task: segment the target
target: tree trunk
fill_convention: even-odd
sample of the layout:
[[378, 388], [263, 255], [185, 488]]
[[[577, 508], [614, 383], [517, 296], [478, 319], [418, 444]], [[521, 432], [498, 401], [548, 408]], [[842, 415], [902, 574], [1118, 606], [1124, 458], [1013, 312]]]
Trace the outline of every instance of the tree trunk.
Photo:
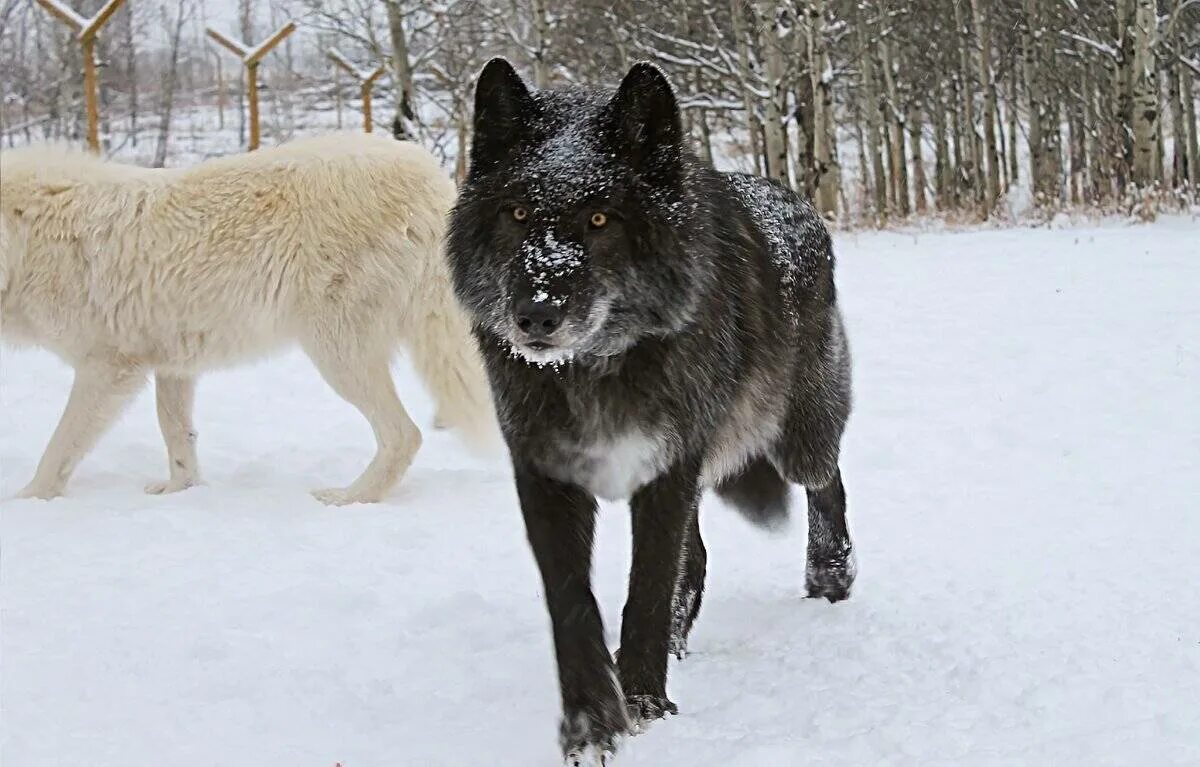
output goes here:
[[701, 156], [707, 165], [712, 166], [714, 163], [713, 150], [711, 136], [711, 131], [708, 120], [707, 110], [703, 108], [698, 109], [697, 122], [700, 130], [701, 148]]
[[982, 117], [984, 133], [984, 164], [986, 168], [986, 175], [981, 213], [985, 219], [995, 210], [1000, 194], [1000, 167], [998, 155], [995, 128], [997, 108], [995, 84], [993, 80], [991, 57], [989, 0], [971, 0], [972, 12], [979, 43], [979, 76], [984, 98], [984, 109]]
[[936, 98], [932, 112], [935, 140], [935, 176], [936, 206], [939, 211], [948, 211], [954, 206], [953, 193], [954, 180], [948, 142], [944, 98], [944, 83], [939, 83], [936, 94]]
[[787, 135], [784, 117], [786, 113], [785, 66], [779, 23], [776, 17], [776, 4], [770, 0], [760, 0], [755, 6], [756, 26], [759, 32], [759, 44], [761, 53], [765, 61], [766, 86], [768, 93], [765, 107], [764, 128], [766, 170], [765, 175], [790, 186], [787, 159]]
[[548, 60], [550, 37], [550, 26], [546, 6], [546, 0], [532, 0], [533, 29], [534, 33], [534, 82], [537, 88], [541, 89], [549, 86], [550, 76], [550, 70]]
[[891, 150], [892, 160], [890, 167], [892, 172], [891, 183], [896, 210], [900, 216], [907, 217], [911, 211], [908, 193], [908, 178], [906, 160], [904, 119], [901, 111], [896, 82], [894, 58], [890, 41], [881, 39], [880, 46], [881, 58], [887, 95], [886, 110], [892, 140]]
[[1181, 188], [1187, 184], [1188, 175], [1187, 156], [1187, 134], [1184, 125], [1183, 104], [1181, 96], [1181, 85], [1182, 65], [1177, 63], [1168, 67], [1168, 102], [1171, 106], [1173, 146], [1171, 169], [1171, 178], [1172, 186], [1177, 189]]
[[965, 166], [964, 147], [960, 91], [961, 85], [957, 72], [949, 80], [950, 92], [951, 120], [949, 125], [951, 136], [951, 147], [953, 151], [953, 164], [950, 170], [950, 175], [951, 184], [949, 190], [955, 208], [963, 204], [963, 191], [968, 182], [963, 180], [965, 176]]
[[[867, 153], [873, 178], [872, 188], [875, 213], [880, 222], [887, 216], [887, 180], [881, 147], [880, 112], [880, 103], [875, 59], [867, 42], [868, 33], [865, 28], [865, 23], [856, 24], [858, 45], [863, 52], [860, 62], [862, 77], [861, 98], [861, 108], [866, 124]], [[865, 178], [868, 169], [865, 163], [861, 171]]]
[[1008, 177], [1010, 187], [1018, 183], [1020, 178], [1017, 142], [1019, 132], [1018, 127], [1018, 112], [1019, 106], [1018, 81], [1020, 73], [1018, 63], [1014, 59], [1009, 79], [1009, 92], [1007, 108], [1008, 128], [1008, 142], [1007, 153], [1009, 166]]
[[[246, 78], [247, 68], [243, 66], [238, 66], [238, 86], [237, 90], [238, 96], [237, 100], [239, 116], [239, 144], [248, 146], [248, 139], [247, 135], [249, 127], [246, 101], [247, 85]], [[239, 0], [239, 30], [243, 43], [254, 39], [252, 8], [253, 4], [252, 0]]]
[[1047, 68], [1053, 65], [1046, 54], [1040, 9], [1040, 0], [1024, 0], [1024, 16], [1022, 28], [1022, 45], [1024, 57], [1024, 71], [1030, 115], [1029, 139], [1032, 188], [1036, 205], [1053, 207], [1061, 198], [1060, 163], [1059, 115], [1057, 102], [1053, 101], [1046, 83], [1049, 74]]
[[817, 195], [815, 199], [817, 210], [828, 218], [836, 217], [839, 197], [840, 173], [836, 151], [835, 126], [834, 120], [832, 70], [825, 42], [824, 17], [824, 0], [810, 0], [807, 29], [807, 46], [809, 54], [809, 72], [812, 84], [814, 110], [813, 131], [814, 142], [813, 155]]
[[814, 128], [815, 112], [814, 95], [811, 78], [806, 70], [808, 61], [807, 44], [801, 36], [797, 35], [801, 44], [796, 59], [805, 62], [805, 66], [798, 72], [794, 84], [794, 106], [792, 116], [796, 134], [795, 150], [792, 154], [793, 166], [793, 175], [797, 188], [808, 200], [815, 200], [817, 194], [814, 155]]
[[[164, 168], [167, 157], [174, 98], [178, 77], [178, 65], [182, 32], [188, 16], [188, 0], [178, 0], [175, 22], [167, 27], [170, 35], [169, 64], [163, 83], [159, 111], [161, 118], [153, 166], [157, 168]], [[168, 21], [166, 17], [166, 10], [163, 9], [164, 21]]]
[[1116, 188], [1116, 168], [1119, 161], [1114, 150], [1119, 142], [1116, 138], [1114, 97], [1115, 93], [1111, 85], [1111, 73], [1107, 73], [1103, 79], [1098, 77], [1092, 85], [1087, 116], [1090, 140], [1089, 157], [1091, 163], [1092, 191], [1093, 200], [1103, 204], [1113, 200]]
[[975, 131], [974, 97], [975, 87], [973, 82], [970, 55], [972, 44], [969, 26], [964, 18], [961, 7], [961, 0], [953, 0], [953, 13], [955, 26], [962, 38], [959, 46], [961, 82], [963, 86], [960, 91], [965, 132], [965, 160], [960, 179], [968, 184], [970, 199], [982, 205], [983, 199], [981, 179], [980, 160], [977, 151], [977, 137]]
[[1182, 70], [1181, 87], [1181, 95], [1186, 133], [1186, 142], [1187, 165], [1189, 172], [1189, 179], [1194, 195], [1200, 194], [1200, 137], [1197, 133], [1198, 129], [1193, 91], [1194, 75], [1186, 70]]
[[927, 181], [925, 172], [922, 148], [922, 128], [921, 111], [914, 98], [909, 105], [907, 121], [910, 134], [910, 146], [913, 171], [913, 196], [916, 214], [922, 215], [927, 212], [927, 200], [926, 193]]
[[[886, 175], [882, 180], [882, 185], [887, 198], [884, 217], [899, 210], [899, 203], [896, 196], [896, 179], [898, 172], [895, 166], [895, 158], [893, 150], [894, 143], [892, 137], [891, 119], [882, 120], [882, 137], [885, 148], [884, 157], [886, 169]], [[882, 100], [880, 110], [884, 109]]]
[[750, 64], [749, 53], [749, 38], [742, 0], [730, 0], [731, 20], [736, 41], [743, 102], [746, 114], [746, 125], [755, 167], [759, 167], [762, 154], [762, 146], [760, 142], [758, 121], [755, 108], [756, 100], [750, 85], [755, 76]]
[[1158, 179], [1156, 156], [1156, 133], [1159, 121], [1159, 92], [1155, 51], [1157, 32], [1156, 0], [1136, 0], [1133, 35], [1134, 53], [1132, 77], [1133, 83], [1133, 181], [1141, 188], [1151, 187]]
[[129, 133], [131, 145], [136, 148], [138, 142], [139, 92], [136, 39], [134, 33], [134, 10], [130, 4], [126, 3], [120, 11], [123, 15], [122, 32], [122, 45], [125, 55], [125, 66], [128, 85], [128, 101]]
[[1115, 132], [1112, 137], [1116, 144], [1112, 150], [1115, 154], [1115, 166], [1118, 195], [1123, 195], [1127, 184], [1131, 182], [1134, 161], [1133, 120], [1134, 107], [1133, 100], [1134, 39], [1135, 13], [1134, 0], [1115, 0], [1117, 35], [1117, 54], [1114, 77], [1116, 116]]
[[387, 13], [389, 33], [392, 47], [391, 66], [394, 88], [397, 94], [397, 111], [392, 123], [392, 133], [397, 140], [412, 140], [416, 138], [416, 125], [418, 121], [415, 113], [414, 94], [411, 65], [406, 31], [404, 27], [404, 13], [400, 6], [400, 0], [384, 0]]

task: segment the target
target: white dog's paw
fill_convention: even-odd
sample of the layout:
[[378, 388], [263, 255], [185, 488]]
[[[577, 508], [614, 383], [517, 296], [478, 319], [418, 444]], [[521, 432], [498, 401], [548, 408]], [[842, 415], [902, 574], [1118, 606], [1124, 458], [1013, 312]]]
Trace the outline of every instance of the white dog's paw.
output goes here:
[[59, 497], [63, 495], [63, 486], [46, 486], [35, 483], [31, 483], [14, 496], [15, 499], [31, 499], [50, 500]]
[[567, 753], [564, 759], [564, 767], [608, 767], [613, 764], [614, 751], [595, 744], [589, 744], [579, 748], [573, 749]]
[[156, 495], [169, 494], [179, 492], [201, 484], [198, 479], [190, 478], [175, 478], [162, 482], [156, 482], [147, 484], [144, 489], [147, 494]]
[[340, 506], [361, 503], [374, 503], [379, 501], [378, 497], [368, 495], [350, 488], [326, 488], [310, 491], [314, 498], [324, 504], [332, 506]]

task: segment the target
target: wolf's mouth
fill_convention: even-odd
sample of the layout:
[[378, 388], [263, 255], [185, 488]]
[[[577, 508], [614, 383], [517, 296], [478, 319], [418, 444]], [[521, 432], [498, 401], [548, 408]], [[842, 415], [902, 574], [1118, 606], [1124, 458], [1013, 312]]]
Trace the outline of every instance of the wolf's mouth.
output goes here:
[[509, 341], [512, 351], [527, 362], [538, 365], [555, 365], [569, 362], [575, 355], [575, 348], [570, 345], [560, 345], [538, 340], [523, 340], [519, 341]]

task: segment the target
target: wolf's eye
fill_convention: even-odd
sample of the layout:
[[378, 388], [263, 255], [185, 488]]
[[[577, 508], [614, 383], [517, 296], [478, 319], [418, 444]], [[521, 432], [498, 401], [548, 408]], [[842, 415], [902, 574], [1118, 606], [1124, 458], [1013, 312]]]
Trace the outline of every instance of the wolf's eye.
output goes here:
[[599, 229], [604, 227], [607, 223], [607, 215], [601, 212], [594, 212], [589, 220], [590, 227], [594, 229]]
[[523, 207], [516, 207], [512, 209], [512, 216], [515, 221], [524, 222], [528, 217], [528, 211]]

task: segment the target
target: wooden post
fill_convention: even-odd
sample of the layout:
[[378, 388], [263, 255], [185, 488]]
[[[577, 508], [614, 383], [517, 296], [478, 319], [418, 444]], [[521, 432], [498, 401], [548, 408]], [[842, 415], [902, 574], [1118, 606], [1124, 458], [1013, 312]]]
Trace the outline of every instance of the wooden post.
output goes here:
[[384, 74], [385, 68], [381, 66], [378, 68], [364, 80], [361, 88], [364, 118], [364, 132], [371, 133], [373, 128], [372, 115], [372, 92], [374, 85], [378, 78]]
[[347, 72], [360, 83], [360, 92], [362, 103], [364, 132], [370, 133], [373, 128], [372, 101], [372, 91], [376, 82], [386, 71], [385, 67], [381, 66], [372, 71], [357, 69], [348, 58], [335, 49], [330, 49], [327, 54], [330, 60], [342, 70]]
[[256, 64], [246, 66], [247, 76], [247, 87], [249, 118], [249, 140], [248, 147], [249, 151], [253, 151], [260, 147], [260, 127], [258, 93], [257, 74], [258, 68]]
[[248, 150], [253, 151], [260, 146], [260, 129], [257, 74], [259, 63], [270, 51], [295, 30], [296, 25], [289, 21], [264, 41], [253, 47], [248, 46], [224, 35], [210, 26], [206, 30], [208, 36], [240, 58], [246, 70], [250, 130]]
[[218, 54], [216, 57], [217, 91], [218, 123], [218, 128], [223, 130], [225, 126], [225, 86], [223, 74], [222, 60]]
[[98, 153], [100, 149], [99, 132], [98, 86], [95, 57], [95, 39], [100, 29], [107, 23], [125, 0], [109, 0], [91, 19], [82, 17], [59, 0], [37, 0], [47, 11], [69, 27], [75, 34], [81, 45], [84, 73], [84, 89], [87, 126], [87, 140], [90, 151]]

